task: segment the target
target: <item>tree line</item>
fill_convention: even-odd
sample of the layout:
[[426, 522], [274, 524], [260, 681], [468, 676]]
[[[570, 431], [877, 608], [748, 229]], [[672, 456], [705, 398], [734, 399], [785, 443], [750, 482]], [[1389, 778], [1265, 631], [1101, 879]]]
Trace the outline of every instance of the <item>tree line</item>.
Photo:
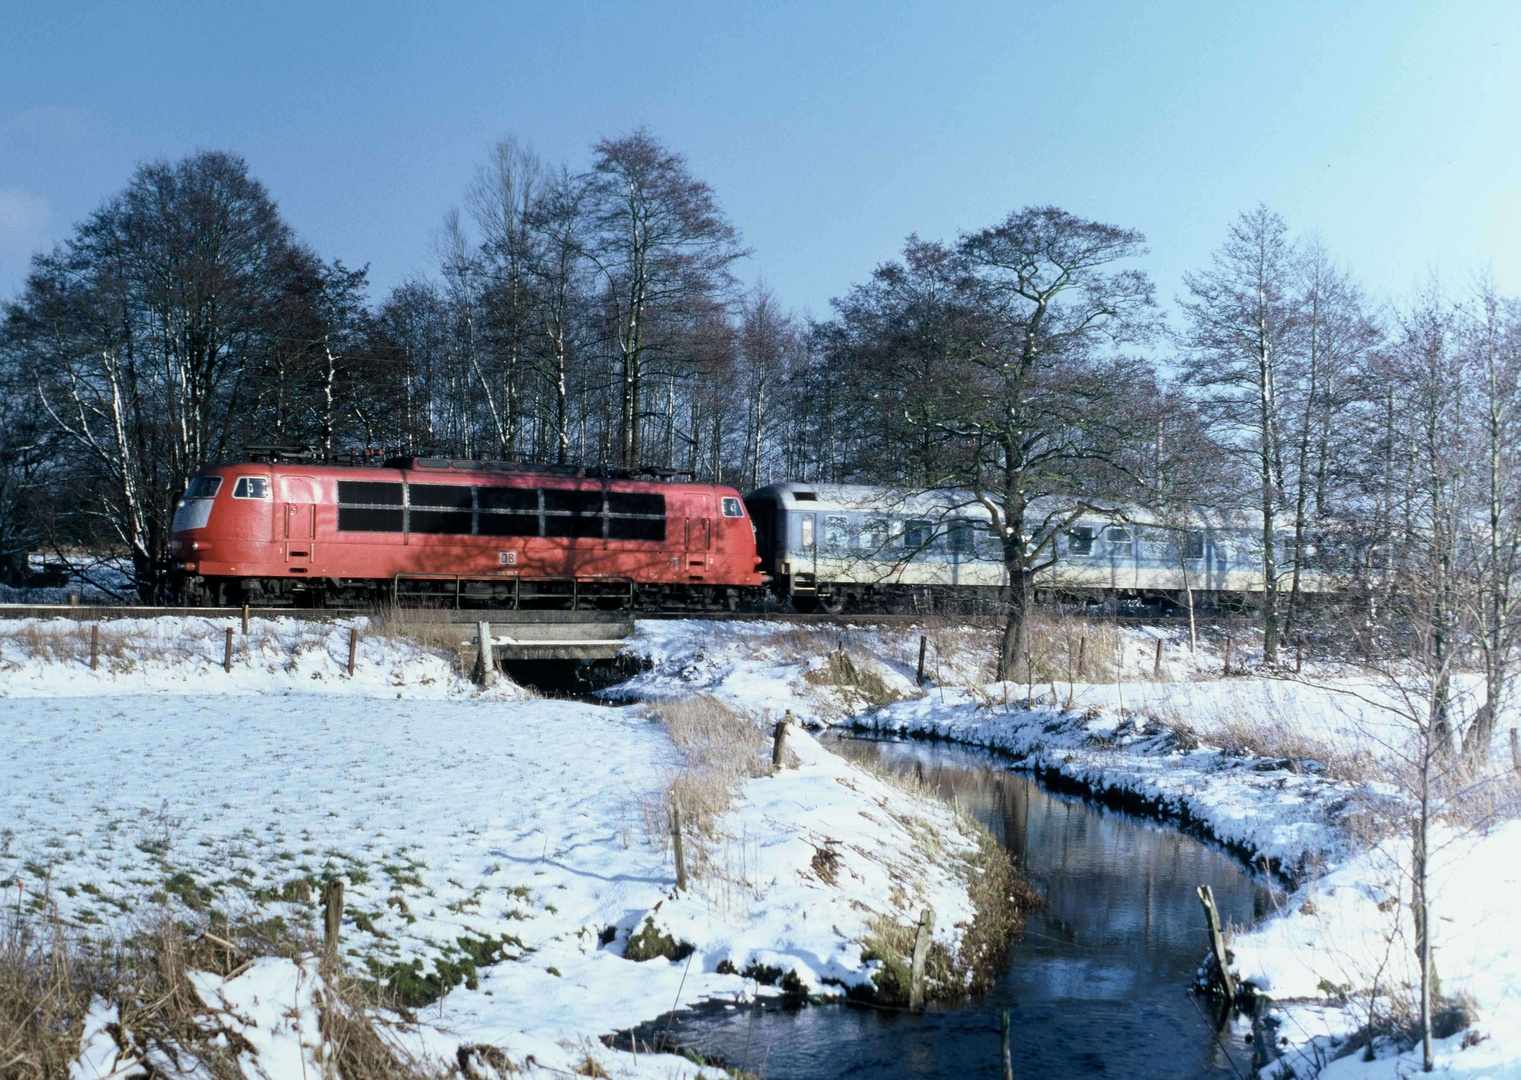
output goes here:
[[679, 155], [644, 130], [594, 143], [584, 168], [549, 164], [512, 139], [497, 144], [439, 228], [432, 269], [373, 299], [365, 270], [325, 258], [300, 241], [241, 157], [215, 151], [143, 166], [53, 250], [39, 254], [0, 323], [0, 553], [14, 579], [28, 551], [84, 546], [129, 554], [141, 596], [160, 587], [174, 502], [200, 463], [239, 457], [247, 444], [308, 445], [318, 453], [413, 454], [672, 471], [748, 489], [778, 479], [967, 489], [990, 513], [1011, 582], [1002, 670], [1017, 665], [1036, 576], [1079, 515], [1147, 510], [1155, 544], [1175, 555], [1186, 584], [1188, 534], [1213, 518], [1251, 522], [1267, 581], [1259, 609], [1269, 663], [1305, 623], [1310, 573], [1337, 572], [1369, 613], [1398, 613], [1445, 654], [1479, 657], [1492, 703], [1502, 695], [1518, 625], [1512, 584], [1521, 547], [1518, 483], [1521, 309], [1483, 279], [1453, 295], [1434, 281], [1403, 300], [1373, 301], [1317, 239], [1299, 239], [1265, 206], [1241, 213], [1208, 264], [1185, 276], [1173, 319], [1161, 317], [1140, 232], [1036, 205], [948, 241], [908, 238], [901, 253], [843, 291], [825, 320], [801, 320], [765, 287], [741, 288], [736, 268], [749, 253], [714, 192]]

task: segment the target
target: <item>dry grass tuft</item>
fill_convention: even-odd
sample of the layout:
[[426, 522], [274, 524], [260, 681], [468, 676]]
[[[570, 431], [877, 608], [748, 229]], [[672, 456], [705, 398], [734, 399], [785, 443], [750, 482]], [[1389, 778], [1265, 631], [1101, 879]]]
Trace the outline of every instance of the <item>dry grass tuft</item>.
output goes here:
[[[664, 724], [683, 759], [682, 766], [668, 775], [665, 797], [645, 801], [641, 807], [649, 840], [660, 848], [670, 844], [672, 806], [680, 807], [689, 871], [695, 876], [712, 875], [720, 870], [714, 855], [714, 845], [723, 840], [718, 823], [732, 805], [744, 780], [770, 774], [771, 740], [761, 727], [715, 697], [701, 695], [650, 706], [650, 715]], [[796, 767], [797, 757], [788, 750], [788, 767]]]
[[[75, 934], [50, 910], [37, 918], [11, 915], [0, 938], [0, 1078], [7, 1080], [50, 1080], [67, 1075], [79, 1052], [85, 1014], [94, 1000], [102, 999], [117, 1007], [119, 1023], [111, 1033], [128, 1058], [172, 1064], [174, 1074], [196, 1075], [212, 1080], [242, 1080], [237, 1056], [250, 1048], [242, 1036], [202, 1002], [189, 977], [192, 971], [212, 971], [232, 978], [255, 955], [297, 955], [305, 943], [281, 935], [277, 949], [254, 929], [231, 928], [213, 917], [216, 933], [199, 934], [160, 910], [124, 940], [94, 941]], [[323, 1037], [335, 1056], [341, 1080], [430, 1080], [444, 1076], [443, 1071], [412, 1059], [384, 1034], [385, 1023], [377, 1014], [362, 983], [340, 979], [329, 984], [332, 997], [322, 1022]]]
[[1204, 745], [1215, 747], [1228, 756], [1275, 759], [1289, 771], [1319, 773], [1340, 781], [1357, 782], [1374, 777], [1381, 768], [1369, 750], [1308, 732], [1294, 715], [1270, 696], [1251, 704], [1234, 698], [1225, 703], [1212, 702], [1190, 708], [1187, 715], [1176, 705], [1157, 710], [1157, 718], [1170, 730], [1178, 748], [1188, 750]]
[[840, 648], [828, 653], [824, 665], [804, 671], [804, 680], [812, 685], [837, 688], [845, 699], [847, 708], [853, 711], [869, 707], [879, 707], [902, 699], [902, 695], [888, 685], [881, 675], [862, 664], [857, 664], [844, 649]]
[[1035, 610], [1029, 616], [1030, 655], [1016, 666], [1016, 672], [1020, 680], [1033, 683], [1066, 682], [1111, 683], [1118, 678], [1122, 644], [1120, 632], [1113, 623]]

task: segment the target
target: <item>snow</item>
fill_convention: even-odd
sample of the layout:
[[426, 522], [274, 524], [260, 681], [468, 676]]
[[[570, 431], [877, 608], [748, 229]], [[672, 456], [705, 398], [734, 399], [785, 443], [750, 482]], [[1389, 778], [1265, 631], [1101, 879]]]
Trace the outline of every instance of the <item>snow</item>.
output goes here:
[[[1116, 682], [995, 683], [967, 653], [992, 649], [991, 633], [969, 629], [953, 636], [931, 624], [895, 631], [853, 627], [816, 633], [811, 650], [797, 626], [751, 623], [738, 628], [641, 623], [637, 647], [654, 665], [628, 688], [647, 697], [675, 696], [698, 689], [739, 702], [764, 701], [819, 726], [842, 724], [883, 734], [949, 740], [989, 749], [1048, 781], [1162, 817], [1222, 844], [1255, 868], [1270, 867], [1279, 912], [1231, 938], [1235, 971], [1271, 997], [1285, 1044], [1271, 1075], [1375, 1078], [1409, 1074], [1420, 1069], [1419, 1053], [1380, 1041], [1373, 1063], [1345, 1053], [1347, 1040], [1367, 1017], [1368, 989], [1376, 984], [1386, 1011], [1390, 987], [1408, 999], [1418, 981], [1409, 911], [1398, 895], [1409, 874], [1409, 840], [1390, 826], [1406, 811], [1393, 787], [1368, 779], [1358, 762], [1396, 756], [1407, 733], [1389, 709], [1391, 687], [1345, 666], [1307, 664], [1297, 678], [1268, 677], [1238, 630], [1230, 678], [1223, 677], [1223, 641], [1207, 640], [1191, 655], [1181, 630], [1158, 627], [1124, 629]], [[1521, 1077], [1521, 821], [1509, 820], [1487, 830], [1438, 827], [1433, 831], [1430, 891], [1436, 964], [1443, 994], [1469, 1001], [1477, 1021], [1467, 1032], [1436, 1042], [1437, 1067], [1458, 1076]], [[849, 690], [807, 679], [843, 641], [856, 666], [877, 672], [890, 699], [864, 703]], [[1298, 751], [1294, 763], [1233, 748], [1230, 728], [1245, 721]], [[915, 687], [914, 670], [920, 633], [930, 638], [929, 687]], [[1508, 762], [1509, 712], [1498, 726], [1494, 756]], [[1151, 678], [1158, 639], [1163, 642], [1163, 679]], [[1456, 693], [1472, 693], [1472, 678], [1458, 678]], [[1177, 726], [1190, 728], [1198, 741], [1177, 737]]]
[[[695, 1067], [669, 1057], [608, 1051], [598, 1039], [702, 1001], [738, 1003], [774, 989], [726, 972], [755, 964], [789, 971], [811, 992], [835, 995], [871, 976], [860, 947], [874, 913], [910, 922], [928, 905], [947, 945], [969, 918], [961, 857], [972, 843], [951, 812], [842, 761], [810, 733], [792, 729], [798, 768], [746, 782], [709, 853], [718, 872], [678, 894], [669, 850], [645, 824], [679, 757], [652, 711], [664, 701], [709, 693], [765, 725], [787, 711], [814, 730], [842, 724], [887, 734], [947, 739], [989, 749], [1046, 780], [1170, 820], [1224, 845], [1276, 881], [1278, 913], [1232, 935], [1235, 971], [1271, 997], [1281, 1045], [1271, 1075], [1376, 1078], [1417, 1072], [1420, 1053], [1380, 1040], [1372, 1063], [1346, 1051], [1377, 984], [1381, 1008], [1414, 985], [1407, 842], [1389, 824], [1401, 811], [1398, 789], [1368, 780], [1357, 762], [1388, 756], [1402, 735], [1367, 676], [1310, 663], [1299, 680], [1268, 677], [1238, 631], [1229, 679], [1218, 640], [1190, 655], [1177, 629], [1123, 629], [1115, 682], [992, 683], [985, 666], [990, 632], [945, 627], [811, 630], [780, 622], [641, 621], [633, 646], [650, 668], [615, 691], [619, 705], [537, 700], [507, 683], [482, 693], [463, 679], [451, 658], [386, 638], [364, 621], [356, 675], [346, 675], [348, 623], [257, 622], [228, 674], [220, 666], [226, 620], [185, 619], [116, 626], [140, 651], [90, 672], [75, 644], [48, 657], [25, 642], [48, 626], [0, 623], [0, 734], [10, 751], [0, 768], [0, 874], [22, 881], [29, 904], [46, 890], [67, 918], [92, 931], [126, 929], [160, 891], [182, 909], [187, 880], [229, 911], [316, 929], [312, 903], [278, 898], [294, 879], [341, 872], [349, 881], [343, 957], [348, 969], [456, 956], [459, 937], [504, 939], [506, 956], [419, 1013], [420, 1025], [399, 1032], [409, 1048], [451, 1061], [459, 1045], [491, 1043], [522, 1067], [570, 1071], [589, 1053], [618, 1076], [695, 1076]], [[1432, 844], [1433, 939], [1443, 994], [1471, 1002], [1472, 1025], [1435, 1045], [1438, 1068], [1456, 1076], [1521, 1077], [1521, 821], [1502, 821], [1487, 829], [1439, 827]], [[236, 1012], [276, 1000], [299, 1016], [310, 983], [299, 964], [263, 960], [269, 971], [201, 990], [209, 1006]], [[626, 961], [622, 945], [645, 921], [696, 947], [689, 960]], [[104, 1012], [90, 1014], [79, 1069], [112, 1067]], [[1262, 756], [1231, 742], [1243, 722], [1295, 751]], [[812, 858], [823, 847], [841, 856], [836, 885], [819, 880]], [[309, 1053], [290, 1032], [258, 1057]], [[928, 686], [915, 683], [919, 633], [928, 635]], [[1157, 640], [1164, 642], [1163, 678], [1151, 678]]]
[[[418, 960], [426, 972], [460, 955], [461, 940], [502, 942], [503, 958], [419, 1012], [421, 1024], [399, 1034], [411, 1050], [452, 1061], [458, 1046], [485, 1042], [546, 1071], [574, 1069], [588, 1052], [619, 1076], [694, 1076], [693, 1067], [672, 1057], [606, 1050], [598, 1038], [709, 999], [736, 1003], [779, 991], [733, 973], [755, 964], [788, 972], [809, 993], [837, 997], [872, 974], [860, 947], [875, 914], [912, 923], [925, 905], [936, 911], [936, 937], [952, 949], [971, 918], [964, 858], [976, 843], [949, 808], [844, 762], [796, 727], [788, 740], [799, 766], [746, 782], [709, 853], [716, 872], [678, 893], [665, 838], [647, 835], [645, 809], [661, 799], [680, 756], [648, 708], [535, 699], [510, 683], [482, 693], [460, 678], [447, 658], [366, 632], [354, 678], [346, 676], [348, 624], [256, 623], [230, 674], [219, 666], [225, 621], [186, 618], [106, 625], [131, 643], [133, 656], [90, 671], [85, 658], [26, 645], [49, 626], [4, 624], [0, 638], [0, 879], [23, 888], [10, 896], [37, 911], [54, 902], [66, 923], [94, 935], [127, 933], [161, 901], [192, 922], [214, 907], [239, 920], [282, 919], [296, 938], [320, 932], [312, 884], [332, 874], [347, 879], [341, 959], [359, 977]], [[308, 1014], [317, 982], [307, 967], [268, 958], [226, 983], [206, 974], [197, 987], [208, 1007], [247, 1018], [256, 1051], [243, 1066], [246, 1077], [295, 1075], [314, 1052]], [[647, 920], [697, 949], [687, 961], [624, 959], [623, 944]], [[813, 858], [826, 847], [838, 855], [835, 883], [820, 879]], [[105, 1053], [97, 1026], [86, 1034], [81, 1069]]]

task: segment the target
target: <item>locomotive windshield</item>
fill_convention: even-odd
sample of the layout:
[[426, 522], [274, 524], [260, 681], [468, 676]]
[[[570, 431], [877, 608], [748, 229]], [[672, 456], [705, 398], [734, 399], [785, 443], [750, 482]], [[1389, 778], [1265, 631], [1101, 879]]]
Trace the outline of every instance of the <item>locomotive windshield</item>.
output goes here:
[[191, 480], [183, 497], [187, 499], [211, 498], [216, 495], [223, 481], [223, 477], [208, 475], [198, 475]]

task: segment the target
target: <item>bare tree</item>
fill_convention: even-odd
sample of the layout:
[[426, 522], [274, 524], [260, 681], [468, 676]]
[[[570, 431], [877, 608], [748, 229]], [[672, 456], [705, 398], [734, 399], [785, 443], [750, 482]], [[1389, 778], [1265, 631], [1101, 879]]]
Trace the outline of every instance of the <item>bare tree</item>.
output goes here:
[[1279, 216], [1261, 205], [1237, 218], [1209, 270], [1183, 277], [1191, 299], [1180, 302], [1186, 323], [1181, 360], [1184, 377], [1225, 444], [1250, 463], [1258, 491], [1256, 506], [1261, 518], [1260, 548], [1263, 571], [1262, 619], [1265, 661], [1276, 663], [1280, 628], [1277, 531], [1284, 490], [1284, 403], [1280, 395], [1302, 325], [1302, 302], [1294, 287], [1294, 251], [1287, 235], [1287, 226]]
[[268, 194], [235, 155], [203, 152], [174, 164], [157, 162], [138, 169], [125, 191], [94, 212], [55, 252], [37, 257], [21, 297], [7, 308], [3, 345], [9, 362], [26, 375], [40, 409], [78, 463], [78, 475], [95, 500], [94, 518], [131, 556], [140, 595], [152, 597], [165, 558], [174, 499], [200, 463], [223, 455], [251, 400], [245, 378], [268, 351], [279, 324], [293, 241]]
[[653, 318], [668, 309], [727, 291], [732, 285], [731, 264], [747, 253], [739, 247], [738, 233], [720, 211], [711, 188], [691, 175], [684, 159], [663, 146], [642, 128], [627, 137], [599, 142], [587, 189], [590, 232], [585, 253], [602, 276], [617, 358], [618, 400], [617, 460], [625, 468], [638, 468], [642, 452], [641, 433], [644, 410], [644, 373]]
[[948, 395], [937, 428], [963, 445], [967, 457], [955, 476], [989, 512], [1008, 576], [1006, 620], [997, 674], [1005, 680], [1028, 650], [1027, 621], [1036, 574], [1056, 560], [1059, 538], [1079, 515], [1097, 510], [1119, 513], [1133, 486], [1157, 389], [1150, 363], [1122, 351], [1125, 346], [1148, 340], [1153, 330], [1153, 285], [1142, 271], [1113, 267], [1144, 252], [1141, 233], [1076, 217], [1054, 207], [1031, 207], [1011, 214], [1002, 224], [962, 237], [959, 248], [970, 267], [969, 289], [977, 312], [964, 329], [957, 363], [946, 371]]
[[1483, 674], [1484, 698], [1463, 737], [1463, 754], [1480, 764], [1487, 763], [1497, 719], [1514, 669], [1514, 655], [1521, 636], [1521, 604], [1514, 588], [1521, 568], [1521, 309], [1498, 297], [1491, 281], [1482, 281], [1472, 301], [1460, 310], [1459, 336], [1467, 356], [1466, 369], [1473, 383], [1473, 409], [1464, 411], [1477, 422], [1475, 496], [1479, 505], [1463, 519], [1467, 527], [1464, 547], [1473, 568], [1467, 592]]

